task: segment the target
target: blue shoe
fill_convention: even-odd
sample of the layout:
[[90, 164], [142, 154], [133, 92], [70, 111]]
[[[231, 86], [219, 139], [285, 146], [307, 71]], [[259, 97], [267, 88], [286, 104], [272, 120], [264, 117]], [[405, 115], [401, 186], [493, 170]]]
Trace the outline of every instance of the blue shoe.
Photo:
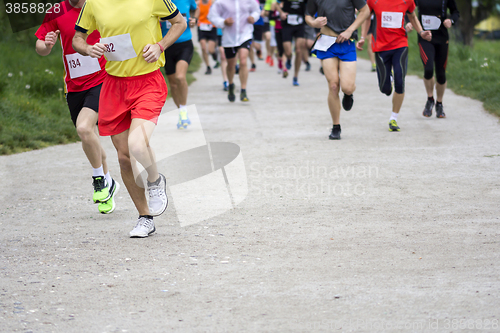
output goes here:
[[239, 74], [239, 66], [238, 63], [235, 67], [235, 74]]
[[184, 108], [182, 108], [179, 112], [179, 120], [177, 124], [177, 129], [186, 129], [188, 125], [192, 124], [191, 123], [188, 117], [187, 110]]
[[229, 82], [225, 81], [223, 83], [223, 89], [224, 91], [228, 91], [228, 83]]
[[286, 66], [287, 70], [290, 70], [291, 68], [291, 59], [287, 59], [285, 66]]
[[295, 86], [299, 86], [298, 79], [299, 78], [295, 77], [293, 79], [293, 85]]

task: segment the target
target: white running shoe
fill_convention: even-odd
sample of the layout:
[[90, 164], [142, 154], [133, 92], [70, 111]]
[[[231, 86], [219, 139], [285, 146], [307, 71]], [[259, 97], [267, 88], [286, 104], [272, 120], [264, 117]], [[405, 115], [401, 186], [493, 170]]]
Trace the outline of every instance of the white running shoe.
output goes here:
[[158, 216], [162, 214], [166, 209], [168, 205], [168, 199], [166, 193], [166, 180], [164, 175], [160, 173], [159, 176], [159, 184], [157, 185], [148, 181], [148, 187], [149, 201], [148, 205], [149, 207], [150, 215], [154, 216]]
[[137, 221], [136, 225], [134, 228], [129, 234], [131, 238], [142, 238], [147, 237], [154, 232], [155, 232], [155, 226], [152, 218], [143, 217], [139, 217]]

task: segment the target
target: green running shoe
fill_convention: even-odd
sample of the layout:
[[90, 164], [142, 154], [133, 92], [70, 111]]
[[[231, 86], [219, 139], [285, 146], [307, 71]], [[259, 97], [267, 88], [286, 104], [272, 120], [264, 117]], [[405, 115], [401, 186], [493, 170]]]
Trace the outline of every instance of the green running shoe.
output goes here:
[[111, 189], [110, 187], [110, 191], [111, 195], [110, 198], [105, 202], [103, 202], [99, 203], [98, 208], [100, 213], [104, 214], [108, 214], [112, 213], [115, 209], [116, 205], [115, 204], [114, 198], [120, 187], [119, 183], [115, 182], [113, 178]]
[[106, 184], [106, 181], [104, 176], [100, 176], [94, 177], [93, 175], [93, 184], [94, 190], [93, 199], [94, 203], [105, 202], [110, 198], [110, 193], [108, 184]]
[[396, 120], [390, 120], [389, 125], [389, 131], [394, 132], [399, 132], [400, 130], [400, 128], [397, 123]]
[[249, 98], [247, 96], [246, 91], [241, 91], [240, 96], [240, 100], [243, 102], [248, 102], [249, 100]]

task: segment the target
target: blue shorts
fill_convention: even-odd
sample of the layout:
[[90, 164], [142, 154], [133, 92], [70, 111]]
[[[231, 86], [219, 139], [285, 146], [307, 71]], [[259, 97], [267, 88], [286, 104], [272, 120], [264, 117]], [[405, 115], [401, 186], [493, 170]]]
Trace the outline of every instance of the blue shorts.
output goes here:
[[348, 62], [357, 61], [357, 56], [356, 49], [354, 41], [349, 40], [342, 43], [334, 43], [327, 51], [323, 51], [312, 49], [311, 53], [316, 55], [317, 58], [322, 60], [332, 58], [337, 58], [342, 61]]

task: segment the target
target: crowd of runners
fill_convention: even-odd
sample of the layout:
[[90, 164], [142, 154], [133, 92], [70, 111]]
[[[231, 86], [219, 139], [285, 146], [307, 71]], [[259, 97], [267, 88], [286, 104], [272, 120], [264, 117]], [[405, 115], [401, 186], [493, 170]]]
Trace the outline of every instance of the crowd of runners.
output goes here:
[[[136, 225], [130, 233], [130, 237], [146, 237], [155, 231], [153, 217], [162, 214], [168, 206], [165, 177], [157, 170], [154, 152], [149, 143], [168, 93], [180, 111], [176, 126], [181, 131], [191, 124], [187, 110], [188, 96], [187, 71], [194, 52], [192, 29], [196, 28], [206, 75], [212, 75], [212, 69], [221, 68], [223, 88], [230, 103], [236, 100], [236, 74], [239, 80], [240, 102], [250, 102], [247, 85], [251, 72], [258, 70], [256, 59], [265, 60], [267, 66], [276, 66], [281, 77], [286, 78], [292, 73], [292, 79], [285, 80], [291, 89], [300, 89], [299, 76], [301, 70], [310, 71], [310, 56], [321, 60], [321, 71], [329, 88], [326, 100], [332, 119], [331, 141], [341, 139], [340, 115], [342, 108], [346, 111], [353, 109], [356, 86], [356, 63], [358, 50], [368, 49], [373, 71], [377, 73], [380, 92], [392, 97], [391, 115], [388, 124], [390, 132], [401, 131], [397, 121], [404, 98], [408, 56], [408, 34], [414, 29], [418, 35], [419, 50], [424, 69], [424, 84], [427, 94], [422, 116], [431, 117], [434, 108], [437, 118], [445, 118], [443, 98], [446, 87], [446, 66], [448, 54], [448, 30], [460, 17], [454, 0], [149, 0], [132, 0], [125, 3], [118, 0], [66, 0], [61, 3], [62, 13], [55, 16], [48, 13], [37, 33], [36, 52], [43, 56], [48, 55], [59, 38], [62, 46], [65, 71], [65, 89], [68, 108], [86, 156], [91, 164], [94, 191], [93, 200], [101, 213], [109, 214], [115, 210], [114, 198], [120, 186], [111, 176], [106, 163], [106, 156], [98, 136], [110, 136], [117, 152], [122, 179], [139, 214]], [[145, 185], [137, 171], [138, 161], [148, 173]], [[163, 66], [170, 88], [168, 92], [165, 79], [160, 70]]]

